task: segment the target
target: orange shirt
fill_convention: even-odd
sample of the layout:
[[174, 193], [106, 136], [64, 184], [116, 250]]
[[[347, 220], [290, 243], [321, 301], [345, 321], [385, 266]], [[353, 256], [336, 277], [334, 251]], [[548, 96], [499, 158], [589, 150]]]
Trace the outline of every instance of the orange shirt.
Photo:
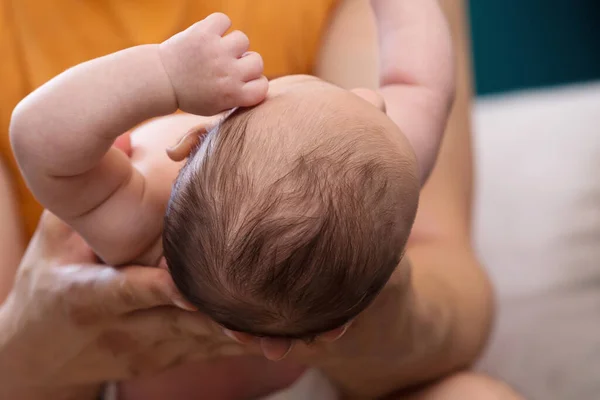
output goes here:
[[0, 156], [7, 160], [16, 181], [19, 199], [27, 233], [32, 234], [42, 210], [26, 187], [19, 173], [11, 152], [7, 133], [12, 110], [19, 101], [31, 91], [67, 68], [87, 60], [139, 44], [159, 43], [213, 12], [220, 11], [229, 15], [233, 22], [233, 28], [242, 30], [250, 37], [252, 50], [260, 52], [265, 61], [266, 75], [270, 77], [311, 72], [319, 41], [336, 0], [0, 0]]

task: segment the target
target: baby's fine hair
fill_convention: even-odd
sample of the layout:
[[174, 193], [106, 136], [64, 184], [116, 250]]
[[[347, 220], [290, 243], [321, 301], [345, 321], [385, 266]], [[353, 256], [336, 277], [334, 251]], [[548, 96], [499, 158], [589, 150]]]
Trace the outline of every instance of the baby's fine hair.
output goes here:
[[[165, 257], [174, 281], [181, 293], [201, 311], [228, 329], [263, 336], [305, 339], [341, 326], [353, 318], [370, 304], [384, 286], [399, 263], [416, 213], [419, 187], [416, 176], [382, 133], [382, 127], [359, 122], [347, 124], [332, 115], [293, 116], [293, 109], [269, 124], [252, 109], [240, 109], [233, 113], [207, 135], [190, 157], [177, 178], [166, 212], [163, 237]], [[301, 144], [288, 146], [277, 139], [283, 130], [318, 140], [298, 140]]]

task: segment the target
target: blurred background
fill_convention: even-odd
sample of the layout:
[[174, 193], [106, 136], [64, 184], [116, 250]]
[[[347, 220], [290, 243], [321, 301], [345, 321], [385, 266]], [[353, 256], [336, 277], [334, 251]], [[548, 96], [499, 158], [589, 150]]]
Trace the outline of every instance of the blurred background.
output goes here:
[[476, 164], [476, 200], [475, 237], [477, 249], [495, 284], [499, 300], [499, 313], [492, 340], [479, 366], [481, 370], [506, 380], [527, 397], [533, 399], [600, 399], [600, 2], [593, 0], [508, 0], [500, 1], [470, 0], [470, 16], [477, 95], [473, 112]]

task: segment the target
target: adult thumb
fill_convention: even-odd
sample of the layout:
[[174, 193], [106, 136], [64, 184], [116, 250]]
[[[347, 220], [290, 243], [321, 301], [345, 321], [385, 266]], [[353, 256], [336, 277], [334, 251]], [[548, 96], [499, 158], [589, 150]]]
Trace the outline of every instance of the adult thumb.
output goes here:
[[73, 229], [67, 224], [49, 211], [45, 210], [42, 215], [35, 234], [36, 239], [42, 242], [46, 245], [52, 247], [63, 245], [65, 241], [71, 237], [74, 233]]
[[72, 228], [57, 217], [46, 210], [42, 216], [35, 233], [28, 246], [19, 266], [19, 271], [23, 271], [50, 266], [54, 264], [49, 260], [60, 261], [61, 265], [74, 264], [86, 264], [95, 262], [95, 256], [90, 248], [81, 237], [74, 232]]

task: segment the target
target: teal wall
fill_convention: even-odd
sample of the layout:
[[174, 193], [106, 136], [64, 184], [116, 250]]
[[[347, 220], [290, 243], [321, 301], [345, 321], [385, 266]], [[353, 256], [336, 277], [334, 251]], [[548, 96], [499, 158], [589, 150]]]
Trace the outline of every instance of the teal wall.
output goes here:
[[470, 9], [477, 91], [480, 95], [600, 79], [600, 0], [470, 0]]

